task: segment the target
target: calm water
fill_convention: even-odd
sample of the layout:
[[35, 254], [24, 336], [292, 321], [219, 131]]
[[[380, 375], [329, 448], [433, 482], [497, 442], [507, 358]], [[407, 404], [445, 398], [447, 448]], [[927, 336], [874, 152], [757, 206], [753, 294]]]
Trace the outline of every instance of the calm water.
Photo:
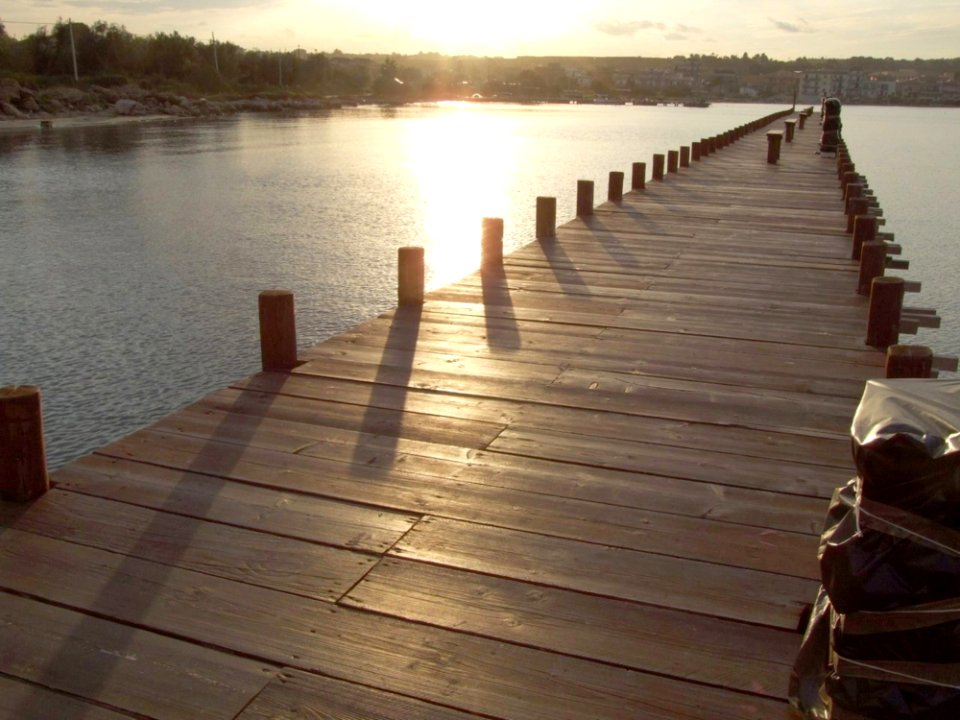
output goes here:
[[[431, 286], [457, 279], [477, 266], [480, 217], [505, 217], [507, 250], [532, 240], [536, 195], [556, 195], [560, 222], [573, 217], [576, 179], [595, 179], [600, 199], [610, 170], [629, 171], [630, 163], [780, 109], [777, 105], [716, 105], [706, 110], [662, 107], [445, 105], [385, 110], [366, 108], [291, 118], [252, 116], [212, 122], [57, 129], [49, 133], [0, 131], [0, 383], [42, 385], [50, 460], [55, 467], [258, 369], [256, 293], [267, 287], [286, 287], [296, 291], [300, 344], [311, 345], [395, 305], [395, 248], [409, 244], [426, 245]], [[960, 268], [950, 232], [959, 225], [954, 194], [959, 173], [945, 142], [958, 125], [959, 110], [846, 108], [844, 129], [859, 169], [867, 175], [912, 266], [909, 277], [924, 281], [924, 292], [910, 303], [939, 307], [946, 326], [925, 339], [939, 351], [960, 353], [960, 310], [956, 295]]]

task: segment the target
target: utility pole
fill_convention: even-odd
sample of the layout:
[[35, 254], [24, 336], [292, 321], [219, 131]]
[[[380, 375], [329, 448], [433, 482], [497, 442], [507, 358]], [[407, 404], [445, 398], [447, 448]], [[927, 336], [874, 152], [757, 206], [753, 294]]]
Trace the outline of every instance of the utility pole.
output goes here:
[[213, 58], [214, 62], [215, 70], [219, 77], [220, 74], [217, 51], [217, 46], [214, 33], [211, 31], [211, 37], [213, 48]]
[[75, 84], [79, 84], [78, 68], [76, 50], [73, 30], [72, 27], [72, 19], [68, 19], [68, 24], [72, 58], [73, 72]]

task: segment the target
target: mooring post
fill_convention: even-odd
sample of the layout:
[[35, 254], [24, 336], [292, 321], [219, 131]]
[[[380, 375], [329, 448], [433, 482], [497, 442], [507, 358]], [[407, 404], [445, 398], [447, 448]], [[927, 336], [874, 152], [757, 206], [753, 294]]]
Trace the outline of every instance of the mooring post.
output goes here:
[[662, 154], [653, 154], [652, 179], [658, 181], [662, 181], [664, 178], [664, 170], [665, 156]]
[[698, 140], [691, 143], [691, 160], [700, 162], [701, 158], [701, 144]]
[[608, 178], [608, 190], [607, 197], [609, 201], [617, 203], [621, 202], [623, 197], [624, 173], [617, 171], [610, 171]]
[[701, 138], [700, 143], [700, 156], [701, 158], [705, 157], [709, 155], [711, 151], [709, 142], [707, 138]]
[[676, 150], [669, 150], [667, 154], [667, 173], [677, 173], [679, 164], [679, 152]]
[[766, 135], [768, 140], [767, 157], [767, 164], [777, 164], [780, 153], [780, 146], [783, 135], [782, 132], [774, 131], [769, 131]]
[[878, 277], [873, 279], [871, 285], [866, 344], [878, 348], [884, 348], [898, 343], [900, 320], [904, 290], [904, 279], [897, 277]]
[[422, 305], [424, 301], [424, 282], [425, 278], [424, 261], [424, 248], [417, 246], [406, 246], [398, 248], [398, 301], [400, 306], [411, 305]]
[[680, 166], [685, 168], [689, 167], [690, 161], [690, 146], [681, 146], [680, 151]]
[[885, 378], [929, 378], [932, 372], [933, 364], [933, 353], [930, 347], [919, 345], [892, 345], [887, 348], [885, 367]]
[[869, 296], [873, 279], [884, 275], [886, 262], [886, 243], [879, 241], [870, 241], [862, 244], [861, 249], [857, 291], [860, 295]]
[[855, 217], [851, 259], [860, 260], [862, 251], [862, 247], [865, 243], [875, 241], [877, 236], [878, 226], [878, 220], [875, 216], [862, 215]]
[[785, 143], [792, 143], [794, 138], [796, 122], [795, 120], [785, 120], [784, 124], [785, 126]]
[[805, 126], [805, 123], [807, 116], [805, 113], [801, 113], [798, 117], [798, 129], [803, 130]]
[[49, 480], [46, 463], [40, 388], [35, 385], [0, 387], [0, 499], [16, 502], [29, 502], [44, 494], [49, 489]]
[[576, 205], [578, 217], [592, 215], [594, 211], [594, 182], [589, 180], [577, 180], [577, 198]]
[[843, 200], [845, 207], [849, 201], [854, 198], [864, 196], [864, 185], [860, 182], [850, 182], [843, 187]]
[[503, 266], [503, 245], [504, 223], [503, 218], [492, 218], [488, 217], [481, 220], [481, 269], [497, 268]]
[[847, 223], [846, 230], [847, 234], [852, 234], [854, 230], [854, 221], [857, 216], [867, 215], [869, 205], [867, 199], [863, 197], [853, 197], [847, 201], [846, 206]]
[[543, 239], [555, 237], [556, 231], [556, 197], [540, 196], [536, 198], [536, 239]]
[[632, 167], [631, 188], [634, 190], [645, 190], [646, 166], [646, 162], [633, 162]]
[[296, 324], [295, 319], [294, 296], [292, 291], [283, 289], [264, 290], [259, 294], [258, 301], [262, 368], [265, 371], [276, 371], [289, 370], [297, 365]]

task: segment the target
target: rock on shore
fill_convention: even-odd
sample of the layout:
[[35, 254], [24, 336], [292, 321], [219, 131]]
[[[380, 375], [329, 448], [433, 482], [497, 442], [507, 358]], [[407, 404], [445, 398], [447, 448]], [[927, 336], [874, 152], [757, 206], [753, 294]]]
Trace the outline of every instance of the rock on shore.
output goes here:
[[37, 90], [22, 85], [13, 78], [0, 79], [0, 120], [9, 119], [49, 118], [54, 116], [77, 115], [126, 116], [166, 115], [177, 117], [206, 117], [226, 115], [242, 112], [277, 112], [295, 110], [336, 108], [340, 104], [319, 99], [301, 98], [266, 99], [258, 97], [229, 100], [192, 99], [174, 93], [148, 90], [130, 85], [109, 88], [92, 85], [86, 90], [69, 87], [59, 87]]

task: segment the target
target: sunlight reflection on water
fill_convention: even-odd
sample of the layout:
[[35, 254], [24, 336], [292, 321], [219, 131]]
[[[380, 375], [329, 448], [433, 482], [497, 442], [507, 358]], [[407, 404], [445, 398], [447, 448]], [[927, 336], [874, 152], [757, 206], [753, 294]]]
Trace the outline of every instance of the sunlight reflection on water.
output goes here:
[[[434, 106], [356, 109], [293, 117], [248, 116], [217, 121], [59, 129], [52, 132], [0, 133], [0, 384], [33, 383], [43, 386], [51, 464], [56, 465], [122, 435], [259, 368], [256, 297], [260, 289], [283, 286], [296, 292], [300, 345], [311, 345], [396, 305], [396, 248], [405, 245], [425, 245], [429, 288], [452, 282], [478, 266], [481, 217], [504, 217], [506, 253], [533, 239], [535, 197], [556, 196], [559, 224], [573, 218], [577, 179], [594, 179], [597, 199], [604, 196], [608, 171], [629, 171], [629, 164], [782, 108], [778, 106], [717, 104], [705, 110], [669, 107], [535, 106], [445, 103]], [[901, 169], [918, 166], [918, 157], [939, 157], [943, 150], [889, 141], [905, 132], [888, 127], [879, 142], [862, 130], [890, 116], [909, 127], [913, 111], [845, 109], [845, 130], [860, 167], [868, 174], [899, 237], [925, 283], [920, 305], [937, 304], [945, 317], [956, 304], [957, 255], [950, 248], [945, 221], [914, 216], [926, 201], [934, 218], [956, 217], [948, 198], [918, 194], [925, 178]], [[930, 341], [939, 351], [960, 351], [959, 334], [941, 331]], [[951, 177], [937, 180], [942, 194], [956, 188], [956, 163], [939, 163]], [[936, 252], [924, 252], [921, 237], [930, 227]], [[952, 115], [922, 115], [939, 123], [955, 121], [957, 111]]]

